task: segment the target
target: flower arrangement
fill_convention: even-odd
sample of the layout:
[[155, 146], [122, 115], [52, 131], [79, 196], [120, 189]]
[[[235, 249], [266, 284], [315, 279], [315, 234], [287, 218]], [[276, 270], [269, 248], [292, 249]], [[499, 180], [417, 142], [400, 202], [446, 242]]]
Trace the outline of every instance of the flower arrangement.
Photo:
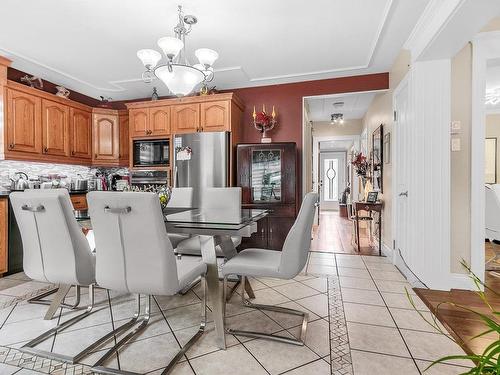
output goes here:
[[369, 164], [367, 160], [367, 157], [360, 152], [356, 154], [354, 158], [351, 162], [355, 169], [356, 175], [360, 177], [366, 177], [369, 169]]
[[277, 115], [274, 106], [272, 108], [272, 112], [269, 116], [266, 111], [264, 104], [261, 112], [256, 112], [255, 106], [252, 114], [254, 127], [261, 132], [262, 136], [262, 142], [267, 143], [271, 142], [271, 138], [267, 138], [266, 133], [274, 128], [277, 123], [277, 118], [276, 120]]
[[157, 194], [159, 199], [162, 210], [166, 208], [169, 201], [171, 197], [172, 192], [171, 188], [167, 185], [163, 185], [159, 186], [155, 185], [149, 185], [141, 188], [136, 186], [130, 186], [123, 191], [142, 192], [152, 192]]

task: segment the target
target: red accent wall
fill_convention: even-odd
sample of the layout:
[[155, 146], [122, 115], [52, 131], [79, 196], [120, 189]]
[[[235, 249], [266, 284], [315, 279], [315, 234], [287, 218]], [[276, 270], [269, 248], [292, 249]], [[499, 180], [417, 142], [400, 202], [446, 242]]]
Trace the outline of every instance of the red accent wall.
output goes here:
[[379, 74], [363, 75], [295, 83], [228, 90], [235, 93], [245, 104], [244, 118], [242, 124], [242, 143], [260, 143], [260, 134], [254, 127], [252, 121], [253, 106], [255, 105], [258, 110], [262, 109], [262, 103], [266, 106], [268, 113], [274, 105], [278, 115], [278, 124], [269, 134], [273, 141], [280, 142], [290, 141], [297, 143], [298, 176], [297, 180], [299, 193], [301, 195], [302, 181], [302, 173], [301, 169], [302, 157], [302, 124], [303, 126], [302, 101], [303, 97], [308, 96], [378, 90], [389, 89], [389, 73], [377, 73]]

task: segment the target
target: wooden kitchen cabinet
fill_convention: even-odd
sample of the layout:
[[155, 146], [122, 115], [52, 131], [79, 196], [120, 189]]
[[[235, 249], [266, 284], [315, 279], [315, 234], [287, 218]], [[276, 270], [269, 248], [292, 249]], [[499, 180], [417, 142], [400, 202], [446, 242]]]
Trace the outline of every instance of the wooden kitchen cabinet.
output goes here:
[[148, 135], [149, 128], [149, 108], [143, 109], [136, 109], [130, 110], [129, 115], [129, 129], [131, 137], [140, 136], [144, 136]]
[[172, 106], [171, 110], [172, 122], [172, 130], [174, 134], [178, 134], [191, 133], [195, 132], [200, 131], [200, 103], [193, 103], [191, 104], [181, 104]]
[[93, 114], [93, 152], [92, 163], [96, 165], [109, 166], [119, 165], [119, 129], [118, 112], [114, 110], [102, 109], [94, 109]]
[[91, 112], [86, 111], [74, 108], [70, 108], [70, 155], [75, 158], [92, 159], [92, 116]]
[[149, 135], [156, 136], [165, 136], [170, 135], [170, 106], [166, 106], [162, 107], [153, 107], [149, 109], [149, 131], [150, 129]]
[[119, 161], [120, 165], [128, 165], [129, 161], [129, 146], [130, 148], [129, 139], [129, 115], [126, 110], [122, 110], [124, 111], [119, 111]]
[[21, 91], [11, 89], [7, 89], [7, 150], [25, 153], [41, 153], [42, 149], [41, 125], [40, 120], [41, 102], [40, 98]]
[[6, 273], [8, 270], [8, 229], [9, 225], [8, 220], [8, 199], [9, 198], [5, 197], [0, 199], [0, 274]]
[[46, 99], [42, 99], [42, 153], [55, 156], [69, 156], [70, 141], [69, 126], [69, 107]]
[[224, 100], [225, 101], [204, 102], [200, 103], [200, 113], [201, 117], [200, 121], [201, 127], [200, 131], [231, 131], [230, 114], [230, 101]]

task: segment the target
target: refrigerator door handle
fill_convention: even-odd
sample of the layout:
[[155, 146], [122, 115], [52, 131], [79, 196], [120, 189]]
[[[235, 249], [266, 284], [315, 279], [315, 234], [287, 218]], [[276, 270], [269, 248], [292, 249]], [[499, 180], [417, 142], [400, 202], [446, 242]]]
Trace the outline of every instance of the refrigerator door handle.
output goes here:
[[173, 186], [174, 188], [178, 187], [177, 184], [177, 165], [175, 165], [174, 170], [173, 182]]

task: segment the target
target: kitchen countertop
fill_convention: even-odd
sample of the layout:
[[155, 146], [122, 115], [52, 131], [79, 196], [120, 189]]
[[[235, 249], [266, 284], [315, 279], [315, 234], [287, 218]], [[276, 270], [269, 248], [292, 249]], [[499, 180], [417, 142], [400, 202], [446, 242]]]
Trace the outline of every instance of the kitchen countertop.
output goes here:
[[[4, 190], [0, 190], [0, 198], [7, 198], [11, 192], [12, 191]], [[69, 191], [69, 194], [72, 195], [79, 195], [86, 194], [89, 192], [87, 191]]]

